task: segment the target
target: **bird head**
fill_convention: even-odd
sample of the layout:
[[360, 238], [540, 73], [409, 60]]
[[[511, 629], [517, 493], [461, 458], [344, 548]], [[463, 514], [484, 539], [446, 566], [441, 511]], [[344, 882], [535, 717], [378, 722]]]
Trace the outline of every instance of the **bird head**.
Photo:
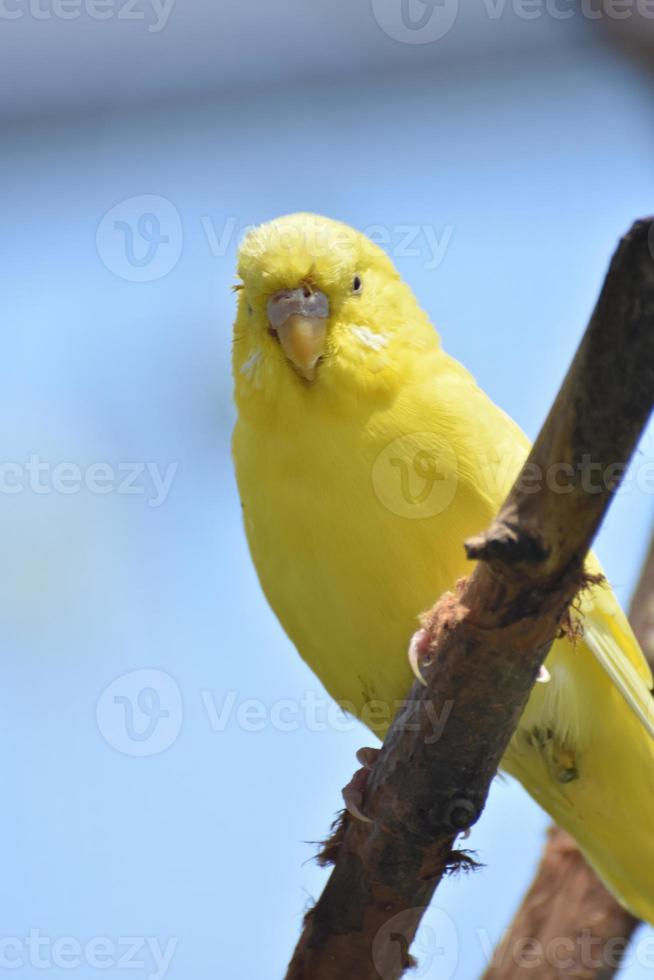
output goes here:
[[247, 397], [279, 398], [282, 390], [294, 392], [301, 399], [316, 399], [321, 391], [327, 395], [387, 391], [401, 371], [410, 349], [437, 347], [437, 336], [387, 254], [363, 234], [345, 224], [313, 214], [301, 213], [282, 217], [251, 230], [240, 247], [238, 266], [238, 308], [234, 332], [234, 372], [238, 402]]

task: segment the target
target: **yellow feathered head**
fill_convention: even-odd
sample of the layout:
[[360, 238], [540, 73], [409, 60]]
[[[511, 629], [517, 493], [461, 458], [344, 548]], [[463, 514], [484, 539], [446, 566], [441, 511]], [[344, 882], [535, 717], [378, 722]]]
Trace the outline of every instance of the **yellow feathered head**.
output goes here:
[[385, 252], [357, 230], [333, 220], [305, 212], [281, 217], [249, 232], [239, 252], [238, 310], [234, 331], [234, 371], [237, 401], [240, 407], [250, 398], [273, 400], [290, 391], [295, 399], [306, 400], [343, 395], [360, 397], [365, 393], [387, 395], [402, 374], [407, 358], [418, 349], [427, 350], [437, 348], [437, 335]]

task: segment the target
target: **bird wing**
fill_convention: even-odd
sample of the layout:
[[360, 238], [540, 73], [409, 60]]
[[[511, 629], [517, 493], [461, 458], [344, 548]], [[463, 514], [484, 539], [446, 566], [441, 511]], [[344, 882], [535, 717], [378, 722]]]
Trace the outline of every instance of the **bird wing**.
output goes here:
[[[594, 588], [591, 600], [592, 608], [586, 612], [583, 600], [580, 608], [584, 616], [584, 641], [632, 710], [640, 720], [654, 740], [654, 698], [652, 694], [652, 674], [627, 618], [609, 587]], [[601, 570], [598, 561], [591, 555], [588, 563], [592, 570]]]
[[[654, 705], [652, 673], [628, 620], [610, 587], [605, 584], [586, 591], [578, 600], [578, 608], [582, 616], [585, 643], [649, 734], [654, 739]], [[454, 387], [465, 392], [465, 397], [457, 397], [456, 404], [466, 406], [466, 415], [475, 420], [478, 441], [488, 447], [493, 446], [510, 455], [514, 450], [515, 456], [500, 478], [501, 488], [498, 486], [489, 492], [499, 503], [507, 494], [529, 450], [530, 442], [517, 424], [487, 397], [464, 367], [449, 360], [450, 374]], [[605, 575], [595, 555], [590, 553], [587, 560], [588, 572]]]

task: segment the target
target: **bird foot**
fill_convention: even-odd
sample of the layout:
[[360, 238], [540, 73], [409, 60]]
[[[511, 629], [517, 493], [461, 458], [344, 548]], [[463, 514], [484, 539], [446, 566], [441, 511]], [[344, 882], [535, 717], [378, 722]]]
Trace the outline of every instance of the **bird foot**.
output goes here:
[[356, 754], [357, 760], [362, 764], [362, 768], [356, 771], [350, 781], [342, 790], [342, 794], [347, 811], [355, 818], [364, 822], [372, 822], [363, 810], [363, 800], [370, 773], [381, 751], [370, 747], [362, 747]]

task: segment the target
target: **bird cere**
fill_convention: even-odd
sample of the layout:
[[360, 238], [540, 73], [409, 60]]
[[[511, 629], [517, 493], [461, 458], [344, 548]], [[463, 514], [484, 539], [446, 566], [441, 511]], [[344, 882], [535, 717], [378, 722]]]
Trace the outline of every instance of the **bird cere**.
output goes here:
[[[400, 705], [421, 667], [422, 643], [416, 632], [418, 615], [471, 571], [461, 544], [490, 523], [517, 476], [530, 448], [520, 428], [484, 394], [464, 367], [444, 351], [436, 331], [384, 251], [358, 231], [324, 217], [304, 213], [283, 217], [250, 231], [240, 248], [233, 353], [234, 390], [238, 415], [233, 438], [233, 454], [250, 551], [265, 595], [295, 647], [337, 702], [350, 705], [381, 740], [391, 719], [365, 710], [371, 702]], [[654, 717], [651, 673], [628, 621], [591, 554], [585, 568], [595, 585], [581, 595], [573, 612], [580, 636], [563, 636], [554, 643], [501, 764], [577, 842], [585, 857], [616, 898], [638, 917], [654, 923], [654, 839], [650, 830], [654, 797]], [[351, 813], [365, 821], [365, 777], [376, 756], [365, 750], [347, 799]]]

